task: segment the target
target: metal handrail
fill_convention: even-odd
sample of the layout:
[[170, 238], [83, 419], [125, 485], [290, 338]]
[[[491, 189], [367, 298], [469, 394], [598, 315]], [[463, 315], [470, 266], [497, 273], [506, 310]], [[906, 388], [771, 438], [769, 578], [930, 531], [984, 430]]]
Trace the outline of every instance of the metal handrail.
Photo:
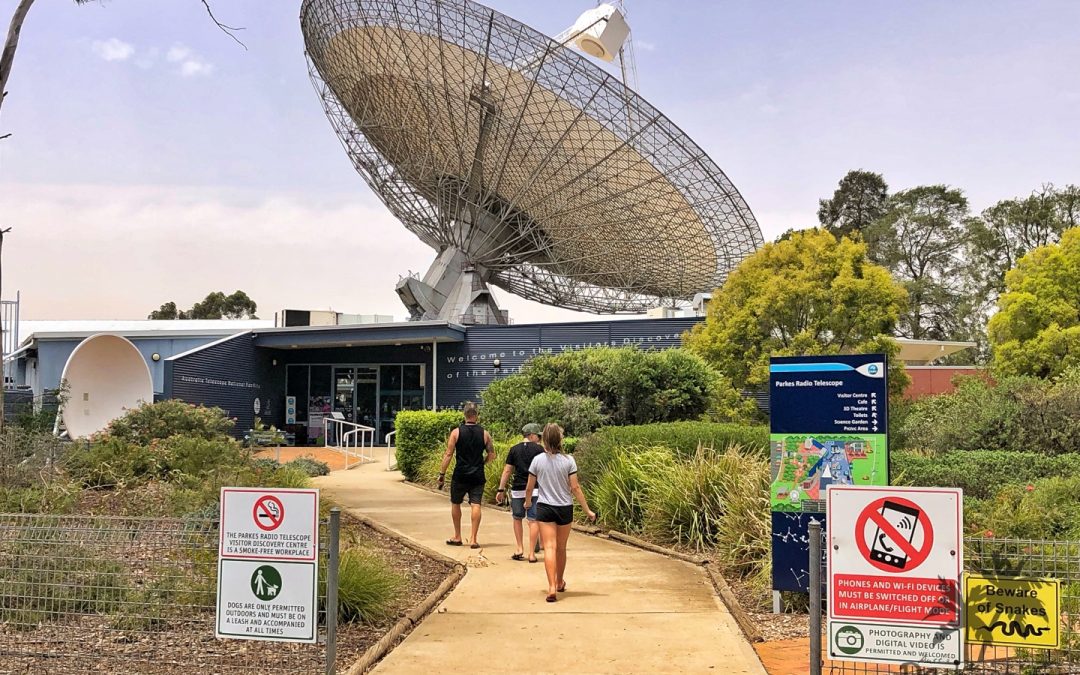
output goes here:
[[392, 447], [391, 442], [391, 438], [396, 435], [396, 429], [395, 429], [385, 435], [384, 441], [387, 447], [387, 466], [386, 470], [389, 471], [393, 470], [394, 468], [391, 464], [391, 453]]
[[[350, 450], [354, 448], [360, 449], [359, 457], [361, 462], [371, 462], [375, 460], [372, 455], [364, 450], [373, 448], [374, 442], [375, 428], [349, 421], [330, 418], [323, 418], [324, 436], [326, 440], [326, 447], [342, 451], [346, 458], [346, 468], [350, 468], [348, 460], [351, 454]], [[330, 424], [335, 425], [333, 437], [335, 445], [330, 445]], [[345, 430], [346, 426], [351, 427], [348, 431]]]

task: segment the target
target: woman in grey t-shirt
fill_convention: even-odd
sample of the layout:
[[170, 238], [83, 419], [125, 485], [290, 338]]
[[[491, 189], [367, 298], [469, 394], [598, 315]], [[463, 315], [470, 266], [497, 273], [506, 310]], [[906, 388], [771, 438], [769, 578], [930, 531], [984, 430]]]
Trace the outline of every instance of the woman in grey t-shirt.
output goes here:
[[572, 497], [576, 497], [590, 521], [594, 521], [597, 515], [590, 510], [578, 480], [576, 463], [573, 457], [562, 453], [562, 429], [557, 424], [549, 423], [544, 428], [542, 438], [545, 452], [536, 456], [530, 464], [528, 481], [525, 493], [525, 508], [530, 509], [534, 488], [538, 488], [536, 515], [545, 552], [544, 564], [549, 586], [546, 600], [554, 603], [557, 599], [557, 592], [566, 591], [564, 576], [566, 564], [566, 547], [573, 519], [573, 504]]

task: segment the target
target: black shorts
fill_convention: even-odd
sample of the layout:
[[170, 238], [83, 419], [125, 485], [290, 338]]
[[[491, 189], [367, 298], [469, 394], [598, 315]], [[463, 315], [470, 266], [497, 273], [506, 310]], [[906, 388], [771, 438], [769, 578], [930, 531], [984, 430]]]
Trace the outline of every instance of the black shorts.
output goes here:
[[555, 506], [542, 503], [536, 504], [536, 521], [541, 522], [554, 523], [559, 526], [563, 526], [570, 525], [573, 521], [573, 506]]
[[484, 478], [474, 479], [459, 479], [455, 477], [451, 480], [450, 489], [450, 499], [452, 504], [462, 504], [464, 500], [465, 495], [468, 495], [470, 504], [482, 504], [485, 482]]

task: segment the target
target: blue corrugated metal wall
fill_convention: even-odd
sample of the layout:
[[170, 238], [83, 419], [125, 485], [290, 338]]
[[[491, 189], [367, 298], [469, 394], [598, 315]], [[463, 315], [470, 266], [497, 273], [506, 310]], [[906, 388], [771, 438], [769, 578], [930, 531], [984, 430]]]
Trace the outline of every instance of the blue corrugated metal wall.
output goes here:
[[254, 425], [255, 401], [259, 399], [259, 416], [267, 423], [279, 424], [284, 400], [283, 390], [276, 383], [270, 371], [271, 351], [254, 348], [252, 333], [242, 333], [188, 354], [165, 360], [165, 397], [179, 399], [190, 403], [220, 407], [237, 420], [233, 435], [240, 437]]

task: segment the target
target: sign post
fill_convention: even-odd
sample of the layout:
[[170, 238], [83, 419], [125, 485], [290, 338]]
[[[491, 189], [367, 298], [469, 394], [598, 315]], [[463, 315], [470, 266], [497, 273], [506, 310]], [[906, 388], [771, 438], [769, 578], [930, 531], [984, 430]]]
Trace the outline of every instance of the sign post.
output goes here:
[[773, 590], [808, 592], [808, 524], [812, 517], [822, 520], [827, 488], [832, 485], [856, 485], [885, 486], [889, 481], [887, 402], [888, 398], [887, 357], [883, 354], [775, 357], [770, 360], [770, 417]]
[[851, 486], [830, 486], [827, 494], [828, 542], [828, 629], [830, 658], [837, 660], [910, 664], [926, 667], [960, 667], [964, 660], [960, 583], [963, 566], [962, 529], [962, 493], [959, 489], [937, 488], [874, 488]]
[[315, 643], [317, 638], [318, 489], [271, 489], [226, 487], [221, 490], [221, 507], [216, 637]]

